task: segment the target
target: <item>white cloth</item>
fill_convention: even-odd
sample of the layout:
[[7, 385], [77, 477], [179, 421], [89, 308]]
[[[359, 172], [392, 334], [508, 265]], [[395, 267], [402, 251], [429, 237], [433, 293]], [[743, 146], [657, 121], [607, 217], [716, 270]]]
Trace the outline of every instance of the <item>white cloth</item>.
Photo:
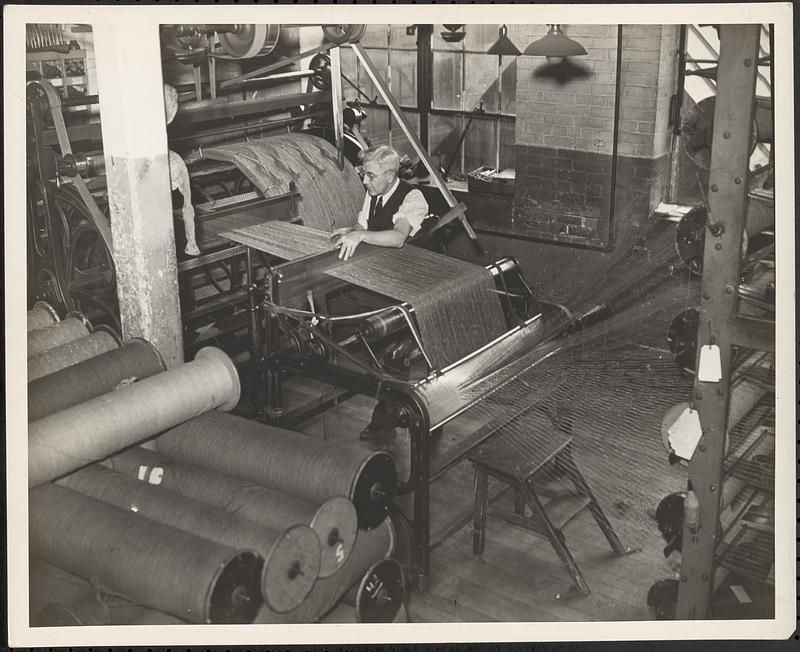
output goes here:
[[[420, 229], [423, 221], [428, 216], [429, 210], [428, 204], [423, 195], [418, 189], [413, 189], [406, 196], [393, 217], [393, 224], [403, 217], [412, 227], [409, 237], [414, 236]], [[366, 193], [363, 205], [358, 217], [358, 223], [364, 230], [368, 229], [369, 212], [372, 196]], [[384, 206], [399, 185], [399, 178], [394, 183], [385, 193], [380, 196]]]

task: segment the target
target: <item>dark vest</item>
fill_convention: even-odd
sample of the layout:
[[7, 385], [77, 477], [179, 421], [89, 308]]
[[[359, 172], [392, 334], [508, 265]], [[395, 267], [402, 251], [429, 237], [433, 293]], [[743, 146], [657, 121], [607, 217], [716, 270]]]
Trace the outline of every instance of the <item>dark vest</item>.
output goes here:
[[403, 202], [408, 193], [416, 188], [402, 179], [393, 193], [382, 207], [376, 211], [376, 207], [378, 196], [371, 197], [368, 224], [368, 230], [373, 231], [380, 231], [392, 229], [394, 228], [393, 218]]

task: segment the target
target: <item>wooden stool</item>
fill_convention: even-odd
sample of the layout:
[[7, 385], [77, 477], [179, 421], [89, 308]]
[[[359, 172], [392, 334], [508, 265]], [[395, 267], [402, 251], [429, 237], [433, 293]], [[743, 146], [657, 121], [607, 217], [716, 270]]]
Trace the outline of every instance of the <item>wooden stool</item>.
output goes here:
[[[484, 550], [486, 519], [488, 508], [488, 477], [493, 477], [512, 487], [515, 492], [515, 512], [492, 506], [492, 515], [548, 538], [558, 556], [571, 575], [578, 590], [584, 595], [588, 595], [590, 590], [566, 544], [563, 529], [577, 515], [588, 508], [614, 551], [622, 557], [630, 552], [619, 539], [574, 461], [571, 452], [572, 436], [554, 427], [546, 437], [532, 438], [528, 432], [513, 433], [506, 431], [495, 434], [468, 456], [475, 468], [476, 478], [474, 517], [473, 552], [480, 555]], [[554, 464], [574, 486], [574, 491], [559, 492], [544, 503], [538, 494], [546, 495], [544, 491], [537, 489], [536, 476], [548, 464]], [[525, 514], [525, 504], [532, 510], [531, 517]]]

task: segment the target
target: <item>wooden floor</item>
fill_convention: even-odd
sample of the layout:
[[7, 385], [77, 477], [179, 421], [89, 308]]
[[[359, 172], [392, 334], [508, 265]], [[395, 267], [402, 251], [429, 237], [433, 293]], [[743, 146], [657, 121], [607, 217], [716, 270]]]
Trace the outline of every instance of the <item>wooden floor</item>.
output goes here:
[[[431, 527], [433, 541], [440, 541], [433, 550], [430, 586], [424, 595], [412, 595], [408, 611], [411, 622], [632, 620], [649, 618], [646, 602], [647, 591], [656, 580], [675, 575], [661, 552], [664, 546], [653, 517], [656, 505], [667, 493], [683, 488], [685, 470], [669, 467], [661, 441], [652, 424], [638, 424], [649, 432], [649, 451], [640, 441], [633, 447], [624, 441], [627, 435], [623, 428], [616, 430], [620, 454], [607, 459], [594, 459], [579, 449], [575, 453], [587, 477], [609, 474], [618, 480], [618, 495], [613, 495], [614, 482], [606, 482], [594, 487], [623, 543], [640, 551], [622, 558], [615, 556], [588, 511], [580, 515], [566, 529], [567, 544], [593, 592], [586, 598], [570, 590], [571, 581], [547, 540], [490, 517], [488, 521], [486, 551], [478, 557], [472, 553], [472, 533], [473, 469], [467, 460], [460, 462], [432, 485]], [[374, 400], [357, 395], [303, 425], [305, 433], [358, 443], [357, 434], [368, 423]], [[402, 478], [408, 472], [407, 431], [398, 430], [394, 440], [384, 448], [394, 454]], [[632, 500], [625, 468], [638, 464], [642, 468], [655, 468], [658, 472], [646, 474], [649, 479]], [[655, 408], [653, 417], [659, 422], [664, 413]], [[590, 427], [590, 423], [576, 424], [577, 429]], [[451, 429], [442, 436], [458, 437]], [[499, 500], [510, 500], [510, 493]], [[608, 406], [609, 395], [602, 396]], [[305, 383], [305, 391], [314, 391]]]
[[[664, 542], [655, 524], [655, 508], [667, 494], [685, 489], [687, 473], [685, 466], [669, 464], [661, 436], [661, 422], [668, 409], [692, 396], [692, 377], [676, 367], [664, 341], [675, 307], [649, 310], [645, 301], [645, 318], [631, 320], [628, 331], [612, 334], [560, 362], [556, 376], [543, 375], [530, 391], [545, 390], [554, 378], [564, 383], [563, 400], [574, 409], [573, 456], [624, 544], [639, 551], [620, 558], [614, 554], [588, 512], [581, 513], [565, 530], [567, 544], [592, 591], [587, 598], [571, 590], [571, 580], [547, 540], [489, 517], [485, 552], [477, 557], [472, 551], [473, 468], [466, 459], [431, 485], [431, 531], [434, 544], [429, 588], [423, 595], [412, 594], [408, 613], [411, 622], [516, 621], [602, 621], [651, 619], [646, 604], [647, 591], [659, 579], [675, 577], [675, 570], [663, 556]], [[358, 441], [358, 434], [369, 421], [375, 400], [357, 395], [303, 424], [299, 429], [314, 435], [369, 446]], [[446, 425], [438, 445], [444, 447], [459, 441], [480, 425], [466, 416]], [[402, 479], [408, 475], [408, 433], [401, 429], [385, 448], [394, 456]], [[295, 389], [307, 399], [320, 389], [304, 379]], [[511, 501], [510, 491], [499, 500]]]

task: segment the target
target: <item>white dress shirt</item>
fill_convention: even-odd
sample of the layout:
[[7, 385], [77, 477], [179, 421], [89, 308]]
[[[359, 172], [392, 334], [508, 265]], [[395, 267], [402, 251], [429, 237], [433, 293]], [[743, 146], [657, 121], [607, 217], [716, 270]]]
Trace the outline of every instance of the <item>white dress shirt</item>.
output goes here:
[[[412, 189], [406, 196], [393, 217], [393, 224], [403, 217], [412, 227], [409, 237], [414, 236], [419, 230], [424, 220], [428, 215], [429, 209], [427, 202], [419, 189]], [[369, 212], [372, 196], [366, 193], [363, 205], [358, 217], [358, 223], [364, 230], [368, 229]], [[384, 206], [399, 185], [399, 177], [384, 194], [380, 195]]]

